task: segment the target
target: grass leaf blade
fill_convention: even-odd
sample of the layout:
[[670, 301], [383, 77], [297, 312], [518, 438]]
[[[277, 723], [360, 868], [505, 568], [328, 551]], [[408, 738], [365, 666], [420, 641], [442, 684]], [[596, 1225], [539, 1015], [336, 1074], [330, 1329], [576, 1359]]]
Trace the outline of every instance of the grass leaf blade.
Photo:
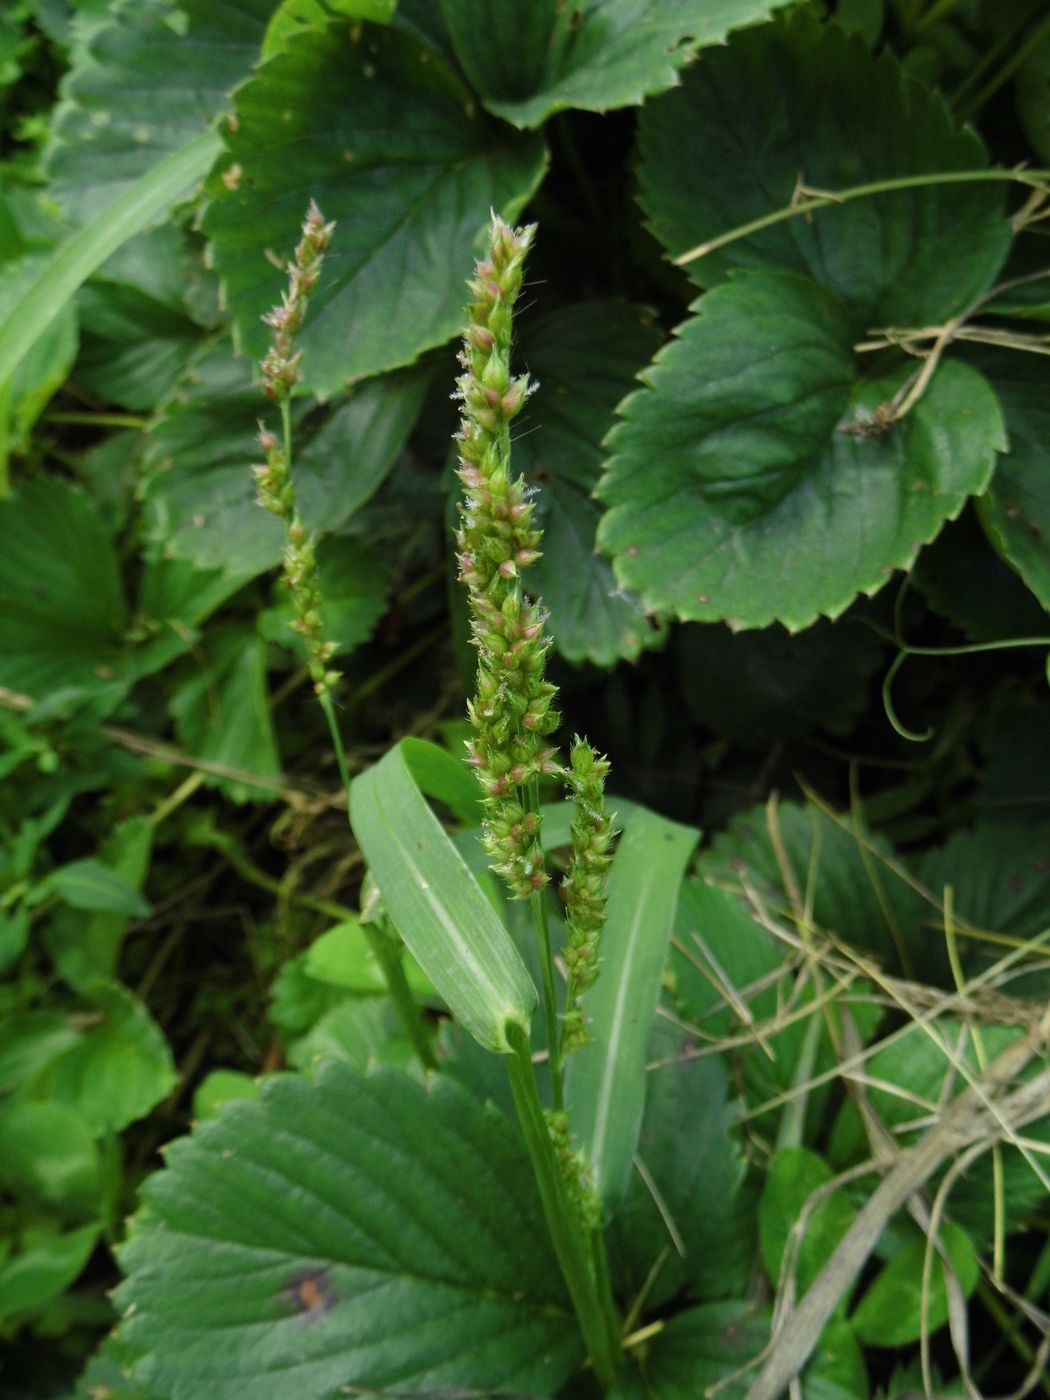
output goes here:
[[613, 1205], [626, 1187], [644, 1109], [647, 1048], [674, 917], [680, 882], [700, 833], [639, 808], [626, 823], [610, 873], [606, 924], [600, 944], [601, 975], [582, 1000], [593, 1040], [569, 1061], [566, 1094], [573, 1129], [585, 1151], [604, 1205]]
[[350, 804], [351, 826], [381, 891], [386, 908], [406, 944], [456, 1018], [486, 1048], [502, 1054], [509, 1051], [505, 1033], [508, 1022], [517, 1022], [527, 1032], [538, 997], [520, 955], [467, 867], [419, 791], [400, 744], [352, 783]]

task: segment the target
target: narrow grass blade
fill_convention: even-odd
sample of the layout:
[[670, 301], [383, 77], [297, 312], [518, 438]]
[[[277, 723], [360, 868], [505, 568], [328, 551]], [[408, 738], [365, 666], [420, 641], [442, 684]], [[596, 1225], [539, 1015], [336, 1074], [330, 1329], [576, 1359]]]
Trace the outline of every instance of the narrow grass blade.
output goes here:
[[209, 169], [223, 145], [217, 132], [208, 130], [165, 158], [89, 223], [58, 248], [0, 328], [0, 385], [5, 384], [18, 363], [88, 277], [120, 246], [156, 218]]
[[599, 979], [581, 1001], [591, 1029], [592, 1042], [569, 1060], [566, 1096], [573, 1132], [586, 1152], [602, 1202], [608, 1207], [615, 1203], [627, 1185], [645, 1103], [647, 1049], [672, 927], [680, 883], [700, 833], [638, 808], [627, 822], [610, 873], [606, 923], [600, 946], [601, 968]]
[[467, 867], [419, 791], [400, 744], [351, 784], [350, 817], [354, 833], [381, 891], [386, 909], [410, 951], [461, 1024], [486, 1048], [501, 1054], [511, 1052], [505, 1034], [508, 1023], [517, 1023], [527, 1033], [537, 1001], [536, 990], [516, 948]]

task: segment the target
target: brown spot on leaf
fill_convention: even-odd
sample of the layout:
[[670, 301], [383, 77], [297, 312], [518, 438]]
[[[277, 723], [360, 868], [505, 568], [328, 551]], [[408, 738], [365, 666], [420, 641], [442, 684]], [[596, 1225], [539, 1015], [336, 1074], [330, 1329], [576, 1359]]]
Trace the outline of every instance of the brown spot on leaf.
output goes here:
[[323, 1270], [310, 1269], [293, 1276], [286, 1286], [286, 1291], [296, 1311], [312, 1319], [326, 1314], [332, 1310], [336, 1301], [336, 1293], [332, 1282]]

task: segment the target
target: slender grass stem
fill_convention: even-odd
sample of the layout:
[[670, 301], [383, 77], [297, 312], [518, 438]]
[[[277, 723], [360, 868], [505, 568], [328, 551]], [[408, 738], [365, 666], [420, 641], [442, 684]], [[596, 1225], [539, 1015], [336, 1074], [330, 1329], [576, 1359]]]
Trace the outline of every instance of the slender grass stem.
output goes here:
[[[520, 1026], [509, 1025], [506, 1034], [514, 1052], [506, 1057], [510, 1084], [517, 1114], [536, 1180], [550, 1237], [566, 1284], [593, 1370], [605, 1392], [613, 1385], [622, 1355], [619, 1327], [612, 1304], [604, 1258], [596, 1270], [594, 1240], [589, 1238], [569, 1197], [557, 1160], [539, 1098], [526, 1034]], [[598, 1246], [604, 1256], [599, 1237]]]
[[[540, 964], [553, 1105], [556, 1110], [563, 1108], [563, 1072], [561, 1039], [558, 1023], [556, 988], [551, 940], [545, 895], [545, 891], [537, 891], [530, 898]], [[527, 795], [527, 810], [537, 814], [539, 807], [538, 783], [534, 781], [529, 784]]]
[[805, 199], [794, 200], [788, 205], [710, 239], [673, 259], [674, 265], [684, 266], [721, 248], [780, 223], [831, 206], [847, 203], [853, 200], [907, 189], [941, 185], [992, 182], [1012, 182], [1042, 189], [1050, 179], [1050, 171], [1015, 168], [1010, 170], [998, 169], [942, 172], [889, 179], [857, 186], [834, 192], [824, 192]]

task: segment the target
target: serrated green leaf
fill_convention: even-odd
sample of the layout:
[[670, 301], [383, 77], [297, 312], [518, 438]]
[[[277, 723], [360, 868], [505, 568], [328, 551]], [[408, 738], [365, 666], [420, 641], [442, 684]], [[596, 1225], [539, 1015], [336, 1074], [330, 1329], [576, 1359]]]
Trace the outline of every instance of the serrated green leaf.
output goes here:
[[696, 312], [642, 377], [648, 386], [627, 398], [609, 442], [614, 452], [598, 490], [610, 507], [599, 529], [599, 545], [614, 556], [615, 576], [653, 611], [672, 610], [683, 620], [725, 620], [735, 629], [780, 623], [797, 631], [823, 614], [835, 618], [860, 592], [874, 593], [961, 509], [968, 495], [985, 489], [1005, 440], [998, 406], [989, 385], [967, 365], [943, 362], [910, 413], [879, 437], [866, 429], [877, 408], [893, 398], [907, 375], [904, 369], [881, 380], [856, 382], [848, 325], [841, 308], [812, 282], [780, 274], [757, 272], [740, 274], [693, 304]]
[[569, 659], [610, 666], [623, 657], [634, 659], [643, 648], [661, 639], [661, 631], [646, 617], [637, 600], [624, 596], [617, 588], [610, 564], [596, 553], [595, 536], [601, 509], [591, 498], [602, 464], [602, 441], [614, 422], [613, 411], [661, 340], [651, 315], [625, 302], [579, 303], [553, 312], [522, 328], [518, 354], [543, 391], [529, 406], [513, 448], [514, 471], [524, 474], [535, 491], [536, 521], [544, 530], [543, 554], [529, 573], [529, 588], [542, 596], [557, 649]]
[[250, 71], [257, 57], [272, 7], [270, 0], [183, 0], [178, 9], [168, 0], [126, 0], [111, 8], [108, 19], [78, 53], [56, 115], [48, 165], [55, 197], [82, 223], [92, 219], [165, 158], [195, 138], [226, 108], [228, 94]]
[[119, 576], [117, 555], [92, 500], [80, 490], [54, 478], [38, 477], [20, 485], [16, 494], [0, 503], [0, 529], [5, 544], [0, 552], [0, 684], [41, 699], [58, 688], [77, 687], [98, 691], [124, 670], [123, 635], [128, 619]]
[[170, 1149], [167, 1169], [151, 1178], [121, 1262], [129, 1277], [118, 1292], [122, 1337], [137, 1356], [135, 1379], [177, 1400], [325, 1400], [342, 1386], [432, 1392], [460, 1387], [554, 1395], [580, 1361], [580, 1346], [544, 1229], [535, 1189], [515, 1130], [501, 1115], [485, 1111], [462, 1090], [439, 1079], [426, 1088], [393, 1071], [364, 1077], [343, 1065], [327, 1064], [316, 1081], [283, 1077], [268, 1083], [259, 1102], [231, 1104], [219, 1119]]
[[[267, 696], [265, 643], [255, 630], [236, 623], [212, 630], [187, 664], [192, 672], [173, 693], [170, 703], [180, 741], [198, 757], [227, 769], [237, 769], [273, 779], [281, 772]], [[222, 787], [237, 802], [265, 797], [266, 790], [213, 773], [208, 780]]]
[[267, 250], [286, 257], [295, 243], [308, 196], [337, 224], [331, 250], [300, 339], [306, 384], [324, 398], [356, 379], [410, 364], [426, 349], [444, 343], [462, 329], [463, 271], [492, 207], [511, 220], [527, 201], [545, 171], [546, 153], [538, 138], [501, 131], [478, 111], [471, 95], [437, 55], [406, 34], [389, 29], [345, 24], [303, 33], [237, 91], [235, 130], [227, 130], [228, 159], [207, 188], [211, 201], [203, 220], [243, 352], [256, 359], [266, 351], [267, 331], [258, 318], [279, 299], [286, 276], [267, 262]]
[[568, 1061], [565, 1095], [574, 1130], [592, 1170], [597, 1191], [608, 1208], [624, 1195], [636, 1148], [645, 1105], [647, 1052], [682, 877], [700, 833], [639, 808], [625, 824], [609, 874], [607, 917], [600, 944], [601, 971], [597, 982], [581, 999], [592, 1040]]
[[131, 1363], [131, 1357], [119, 1339], [111, 1334], [104, 1339], [96, 1353], [89, 1361], [78, 1381], [75, 1390], [63, 1400], [162, 1400], [158, 1395], [150, 1396], [140, 1387], [131, 1381], [128, 1374]]
[[[949, 1309], [944, 1263], [935, 1249], [930, 1273], [925, 1319], [922, 1312], [924, 1263], [927, 1247], [925, 1239], [910, 1242], [877, 1274], [850, 1317], [851, 1328], [860, 1342], [881, 1347], [899, 1347], [917, 1340], [923, 1333], [924, 1320], [926, 1334], [931, 1335], [947, 1322]], [[964, 1296], [968, 1297], [977, 1285], [979, 1266], [972, 1242], [963, 1230], [953, 1224], [942, 1222], [938, 1235]]]
[[988, 492], [979, 503], [981, 518], [992, 539], [1044, 607], [1050, 611], [1050, 449], [1050, 415], [1045, 368], [1040, 356], [1007, 351], [981, 354], [977, 362], [991, 384], [1003, 409], [1010, 448], [1000, 461]]
[[469, 870], [421, 796], [400, 747], [395, 747], [376, 765], [351, 783], [350, 812], [352, 829], [381, 892], [386, 910], [416, 960], [455, 1016], [481, 1044], [498, 1053], [509, 1053], [505, 1028], [511, 1022], [528, 1029], [537, 1000], [536, 991], [517, 950]]
[[75, 909], [93, 911], [144, 918], [150, 914], [150, 906], [137, 889], [112, 868], [95, 859], [85, 859], [68, 864], [54, 871], [35, 888], [32, 902], [36, 903], [51, 895], [56, 895]]
[[[942, 95], [903, 77], [889, 51], [875, 59], [860, 38], [806, 16], [779, 27], [738, 34], [723, 51], [710, 50], [686, 75], [682, 87], [648, 106], [640, 119], [641, 201], [653, 231], [671, 255], [678, 256], [712, 238], [791, 204], [800, 182], [810, 189], [832, 192], [896, 177], [987, 168], [987, 156], [973, 131], [955, 131]], [[960, 311], [991, 285], [1012, 239], [1000, 185], [975, 183], [930, 185], [858, 200], [775, 225], [690, 262], [686, 270], [699, 285], [707, 287], [737, 266], [803, 273], [836, 294], [851, 313], [851, 325], [860, 333], [872, 325], [931, 326]], [[682, 150], [688, 150], [690, 179], [681, 179]]]
[[462, 67], [491, 110], [520, 127], [539, 127], [551, 114], [570, 107], [604, 112], [637, 103], [678, 83], [678, 72], [704, 46], [722, 43], [731, 30], [763, 20], [787, 0], [707, 0], [701, 8], [690, 0], [594, 0], [586, 6], [569, 6], [557, 0], [502, 0], [496, 7], [483, 0], [441, 0], [441, 9]]
[[323, 28], [336, 17], [352, 20], [362, 20], [375, 23], [389, 23], [395, 12], [397, 0], [281, 0], [268, 25], [262, 49], [262, 58], [268, 58], [285, 47], [303, 28]]

